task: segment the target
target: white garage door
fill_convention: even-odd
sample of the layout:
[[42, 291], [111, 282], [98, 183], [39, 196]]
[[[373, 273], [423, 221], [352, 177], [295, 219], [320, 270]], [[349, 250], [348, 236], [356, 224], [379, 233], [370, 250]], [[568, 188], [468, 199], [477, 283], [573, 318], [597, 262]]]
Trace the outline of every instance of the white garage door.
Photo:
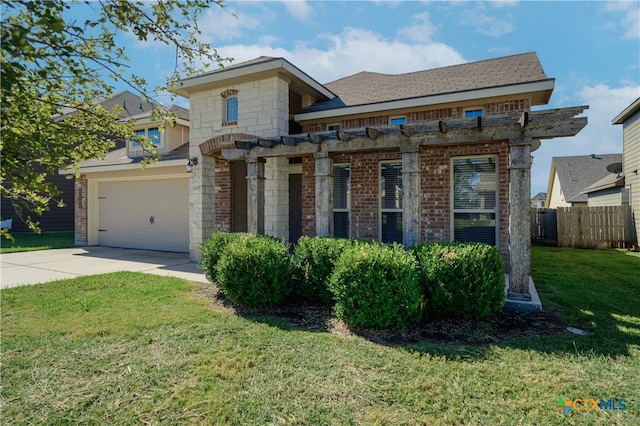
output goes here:
[[98, 244], [106, 246], [184, 252], [188, 252], [188, 179], [163, 179], [109, 182], [100, 182], [98, 189]]

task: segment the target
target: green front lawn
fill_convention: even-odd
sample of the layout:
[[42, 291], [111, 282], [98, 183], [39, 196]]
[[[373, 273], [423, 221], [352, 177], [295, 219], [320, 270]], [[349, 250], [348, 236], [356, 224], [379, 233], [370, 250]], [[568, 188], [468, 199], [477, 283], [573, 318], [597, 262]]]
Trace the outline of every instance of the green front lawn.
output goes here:
[[[589, 330], [588, 337], [561, 331], [536, 336], [535, 330], [522, 335], [487, 343], [456, 342], [443, 335], [442, 339], [401, 340], [397, 344], [371, 337], [376, 333], [354, 333], [332, 318], [310, 325], [302, 318], [235, 310], [206, 286], [174, 278], [132, 273], [117, 273], [1, 290], [2, 372], [0, 414], [4, 424], [49, 424], [72, 423], [109, 424], [231, 424], [254, 425], [277, 424], [391, 424], [603, 424], [640, 425], [640, 259], [617, 251], [595, 251], [533, 247], [533, 274], [547, 312], [557, 312], [565, 324]], [[566, 416], [555, 408], [559, 398], [625, 399], [626, 410], [571, 410]], [[468, 325], [473, 332], [493, 327], [490, 322]]]
[[53, 249], [60, 248], [69, 248], [74, 247], [74, 232], [56, 232], [54, 233], [13, 233], [13, 241], [2, 236], [0, 238], [0, 253], [7, 253], [18, 252]]

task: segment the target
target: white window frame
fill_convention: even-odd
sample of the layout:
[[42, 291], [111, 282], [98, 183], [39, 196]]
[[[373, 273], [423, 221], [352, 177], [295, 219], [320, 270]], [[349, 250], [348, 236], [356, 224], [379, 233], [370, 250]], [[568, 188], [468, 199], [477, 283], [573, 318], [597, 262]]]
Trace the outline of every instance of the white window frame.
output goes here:
[[474, 112], [479, 111], [481, 112], [480, 116], [484, 117], [484, 108], [480, 106], [475, 106], [477, 107], [472, 107], [464, 108], [462, 114], [462, 118], [475, 118], [479, 116], [477, 115], [473, 115], [473, 117], [466, 117], [466, 113], [469, 112]]
[[[493, 213], [495, 218], [495, 228], [494, 233], [495, 247], [500, 250], [500, 199], [499, 180], [500, 180], [498, 156], [497, 154], [488, 154], [484, 155], [478, 155], [458, 156], [450, 158], [450, 230], [450, 241], [455, 241], [455, 213]], [[459, 160], [473, 159], [476, 158], [492, 158], [495, 165], [495, 207], [492, 209], [455, 209], [455, 198], [454, 186], [455, 182], [454, 175], [454, 161]]]
[[382, 242], [383, 230], [382, 232], [383, 222], [383, 213], [401, 213], [403, 221], [403, 229], [404, 227], [404, 184], [400, 197], [402, 202], [400, 208], [383, 208], [382, 198], [383, 200], [382, 191], [382, 165], [387, 164], [400, 164], [400, 178], [402, 179], [402, 159], [395, 159], [393, 160], [384, 160], [378, 162], [378, 180], [377, 187], [378, 215], [378, 241]]
[[342, 129], [341, 124], [342, 123], [331, 123], [327, 124], [327, 130], [330, 131], [337, 131]]
[[333, 195], [332, 207], [332, 211], [334, 226], [332, 233], [335, 237], [335, 217], [334, 213], [347, 213], [348, 221], [349, 225], [347, 233], [347, 237], [348, 239], [351, 235], [351, 175], [351, 163], [335, 163], [332, 167], [332, 174], [335, 180], [335, 167], [348, 167], [349, 171], [349, 174], [346, 198], [347, 198], [347, 208], [335, 208], [335, 192]]
[[[398, 116], [390, 116], [389, 119], [389, 125], [393, 125], [406, 124], [407, 122], [407, 117], [404, 115], [400, 115]], [[393, 120], [397, 120], [400, 119], [404, 120], [403, 123], [393, 124], [392, 123]]]
[[[144, 137], [149, 137], [149, 130], [158, 129], [160, 139], [158, 143], [154, 145], [156, 149], [164, 147], [164, 136], [165, 131], [161, 130], [161, 126], [153, 125], [153, 126], [142, 128], [134, 129], [134, 132], [144, 131]], [[130, 151], [143, 151], [142, 146], [133, 139], [130, 142]]]

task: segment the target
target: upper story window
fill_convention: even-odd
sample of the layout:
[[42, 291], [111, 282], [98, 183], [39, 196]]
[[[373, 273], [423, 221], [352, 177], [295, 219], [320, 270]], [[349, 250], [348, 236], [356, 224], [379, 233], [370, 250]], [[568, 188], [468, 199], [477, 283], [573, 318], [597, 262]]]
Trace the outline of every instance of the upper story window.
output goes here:
[[464, 117], [466, 118], [470, 118], [479, 117], [483, 116], [483, 109], [481, 108], [469, 108], [471, 109], [466, 109], [464, 112]]
[[236, 121], [237, 123], [238, 115], [238, 98], [236, 97], [231, 97], [226, 99], [226, 117], [225, 121], [229, 122]]
[[335, 124], [330, 124], [327, 126], [327, 130], [330, 131], [334, 131], [341, 130], [341, 124], [337, 123]]
[[223, 99], [223, 103], [222, 107], [223, 111], [223, 121], [222, 125], [225, 126], [237, 125], [238, 118], [239, 112], [238, 91], [234, 89], [230, 89], [220, 93]]
[[391, 117], [389, 123], [391, 125], [395, 125], [406, 124], [406, 117], [402, 116], [397, 116], [399, 117]]
[[142, 137], [146, 137], [150, 139], [154, 146], [158, 147], [162, 145], [162, 134], [159, 127], [151, 127], [153, 128], [142, 129], [138, 129], [134, 130], [134, 137], [132, 141], [132, 148], [140, 148], [140, 144], [137, 140]]

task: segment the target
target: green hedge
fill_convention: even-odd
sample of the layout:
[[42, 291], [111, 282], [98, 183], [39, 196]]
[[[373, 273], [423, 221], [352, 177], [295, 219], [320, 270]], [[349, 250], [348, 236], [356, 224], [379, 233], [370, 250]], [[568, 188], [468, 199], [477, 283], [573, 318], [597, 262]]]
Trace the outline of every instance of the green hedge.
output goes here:
[[425, 297], [427, 310], [430, 315], [437, 316], [473, 319], [478, 319], [502, 308], [505, 298], [505, 286], [504, 265], [498, 250], [494, 247], [479, 243], [425, 243], [417, 245], [411, 250], [418, 262], [418, 273]]
[[346, 249], [337, 262], [329, 284], [336, 301], [334, 308], [335, 315], [350, 325], [383, 328], [398, 328], [420, 319], [423, 300], [416, 270], [416, 262], [414, 257], [400, 246], [356, 245]]
[[300, 292], [303, 297], [310, 302], [322, 305], [333, 305], [334, 301], [333, 295], [329, 289], [329, 280], [334, 270], [335, 265], [339, 258], [346, 248], [362, 243], [358, 240], [328, 237], [305, 237], [300, 238], [297, 243], [295, 249], [295, 254], [296, 274], [300, 281]]
[[293, 290], [292, 279], [293, 266], [291, 257], [288, 251], [288, 244], [281, 240], [271, 237], [251, 235], [245, 235], [240, 238], [230, 241], [223, 250], [216, 267], [217, 272], [216, 283], [222, 291], [230, 300], [243, 305], [254, 307], [263, 307], [276, 305], [282, 303]]
[[217, 265], [220, 258], [224, 252], [227, 246], [231, 241], [235, 241], [250, 235], [245, 233], [237, 233], [214, 232], [211, 236], [209, 240], [205, 241], [201, 246], [202, 268], [206, 277], [210, 282], [215, 283], [217, 278]]

